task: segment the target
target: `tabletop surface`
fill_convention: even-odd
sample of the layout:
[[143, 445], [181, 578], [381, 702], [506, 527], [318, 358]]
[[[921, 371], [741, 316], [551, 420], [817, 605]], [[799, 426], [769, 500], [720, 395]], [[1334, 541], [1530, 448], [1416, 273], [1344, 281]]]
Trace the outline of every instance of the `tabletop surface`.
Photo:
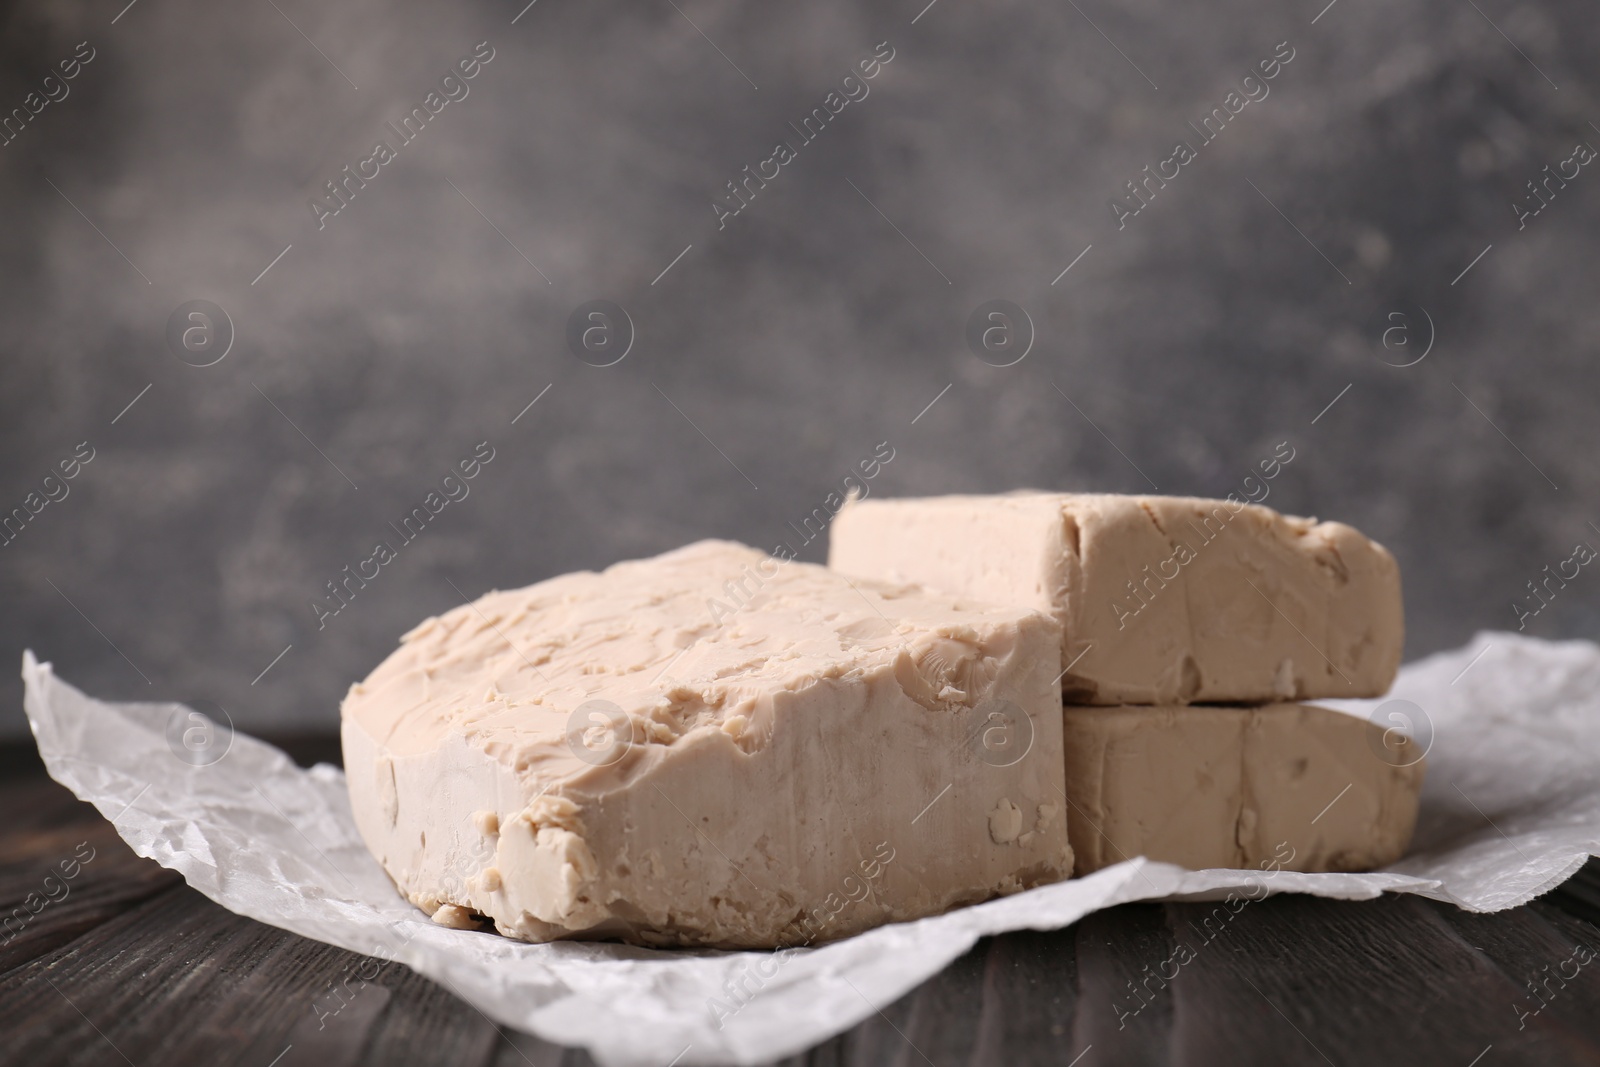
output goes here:
[[[941, 973], [868, 1020], [785, 1064], [882, 1065], [1332, 1064], [1553, 1065], [1600, 1062], [1600, 864], [1593, 862], [1563, 887], [1522, 908], [1481, 916], [1410, 895], [1353, 903], [1284, 894], [1253, 903], [1220, 923], [1215, 903], [1133, 904], [1101, 911], [1063, 931], [1013, 933], [985, 939]], [[133, 854], [103, 817], [46, 776], [31, 748], [0, 746], [0, 917], [0, 1064], [247, 1065], [270, 1067], [417, 1064], [577, 1067], [594, 1061], [586, 1054], [497, 1027], [472, 1007], [400, 964], [375, 961], [234, 915], [189, 888], [176, 874]], [[338, 756], [323, 740], [292, 749], [297, 758]]]

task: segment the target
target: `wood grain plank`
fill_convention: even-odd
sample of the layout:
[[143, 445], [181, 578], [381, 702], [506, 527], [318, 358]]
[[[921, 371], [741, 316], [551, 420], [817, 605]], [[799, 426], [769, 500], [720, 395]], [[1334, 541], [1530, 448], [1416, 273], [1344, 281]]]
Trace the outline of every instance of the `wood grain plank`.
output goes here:
[[87, 805], [77, 805], [88, 811], [93, 820], [76, 819], [53, 830], [38, 829], [7, 839], [0, 868], [0, 974], [66, 944], [87, 931], [182, 881], [178, 875], [134, 854], [111, 825]]
[[[1566, 943], [1581, 943], [1594, 948], [1600, 940], [1600, 927], [1586, 920], [1575, 916], [1565, 908], [1546, 903], [1542, 900], [1536, 900], [1525, 906], [1550, 925]], [[1523, 909], [1514, 909], [1510, 914]]]
[[1179, 930], [1196, 955], [1173, 985], [1178, 1003], [1175, 1058], [1180, 1061], [1310, 1065], [1395, 1062], [1463, 1066], [1493, 1045], [1496, 1063], [1584, 1062], [1582, 1047], [1573, 1047], [1549, 1026], [1541, 1027], [1536, 1041], [1507, 1046], [1498, 1019], [1516, 990], [1489, 958], [1441, 930], [1431, 917], [1431, 904], [1416, 897], [1392, 897], [1362, 902], [1341, 902], [1285, 895], [1245, 905], [1213, 940], [1205, 940], [1196, 916], [1214, 912], [1215, 905], [1173, 904]]
[[1091, 914], [1074, 927], [1077, 981], [1076, 1013], [1066, 1063], [1079, 1056], [1098, 1067], [1109, 1065], [1167, 1064], [1175, 1001], [1149, 978], [1175, 948], [1174, 939], [1161, 905], [1130, 904]]
[[[393, 966], [392, 996], [359, 1062], [366, 1064], [408, 1063], [422, 1067], [490, 1064], [507, 1046], [507, 1040], [490, 1020], [438, 984], [402, 966]], [[509, 1061], [524, 1067], [531, 1061], [535, 1067], [546, 1067], [539, 1060], [520, 1052]]]
[[1541, 898], [1544, 902], [1592, 925], [1600, 927], [1600, 858], [1590, 857], [1572, 878]]
[[70, 791], [49, 779], [34, 753], [31, 765], [15, 757], [5, 762], [25, 767], [24, 772], [0, 785], [0, 809], [12, 814], [6, 833], [0, 837], [0, 973], [56, 948], [103, 921], [177, 883], [179, 876], [135, 855], [93, 806], [78, 800]]
[[[886, 1067], [926, 1067], [930, 1053], [914, 1044], [909, 1035], [916, 1027], [918, 998], [926, 995], [939, 1002], [950, 1002], [949, 980], [943, 982], [936, 976], [895, 1002], [879, 1010], [852, 1029], [825, 1042], [813, 1049], [805, 1059], [806, 1064], [818, 1067], [837, 1065], [874, 1064]], [[970, 967], [963, 975], [970, 975]], [[926, 1019], [926, 1011], [919, 1017]]]
[[[1600, 932], [1552, 907], [1536, 905], [1490, 915], [1469, 913], [1442, 903], [1427, 909], [1436, 922], [1493, 962], [1513, 988], [1512, 996], [1487, 1014], [1489, 1019], [1502, 1023], [1507, 1036], [1502, 1045], [1520, 1041], [1535, 1021], [1563, 1031], [1564, 1045], [1585, 1051], [1595, 1062], [1600, 1062], [1600, 1044], [1595, 1043], [1594, 1022], [1600, 1019]], [[1545, 1028], [1533, 1027], [1535, 1037]]]
[[[185, 1034], [217, 1022], [206, 989], [215, 988], [219, 957], [215, 951], [223, 909], [198, 907], [186, 887], [167, 891], [92, 930], [64, 948], [46, 954], [0, 978], [0, 1060], [102, 1063], [124, 1058], [137, 1063], [153, 1062], [157, 1054], [176, 1059]], [[236, 1040], [248, 1034], [242, 1026], [229, 1035]], [[240, 1043], [233, 1044], [232, 1056], [240, 1054]]]
[[972, 1054], [983, 1005], [987, 957], [994, 943], [987, 939], [981, 941], [938, 974], [923, 983], [907, 997], [913, 1006], [903, 1028], [905, 1044], [893, 1062], [904, 1067], [927, 1067], [931, 1064], [958, 1064], [967, 1062]]
[[567, 1048], [544, 1041], [531, 1035], [502, 1029], [502, 1038], [493, 1047], [492, 1067], [598, 1067], [597, 1062], [584, 1050]]
[[1065, 1064], [1070, 1060], [1078, 981], [1074, 930], [1010, 933], [992, 939], [985, 961], [981, 1011], [969, 1064], [973, 1067], [988, 1064]]
[[[0, 1062], [57, 1061], [100, 1063], [112, 1048], [135, 1063], [270, 1062], [289, 1044], [289, 1036], [362, 957], [235, 916], [185, 886], [176, 886], [0, 978]], [[321, 1067], [358, 1062], [359, 1046], [347, 1041], [344, 1058], [322, 1059]]]
[[0, 778], [0, 809], [8, 813], [8, 826], [0, 841], [0, 863], [10, 857], [16, 849], [26, 854], [29, 835], [40, 831], [52, 831], [73, 825], [84, 825], [103, 820], [93, 806], [78, 800], [69, 790], [50, 779], [35, 756], [34, 763]]

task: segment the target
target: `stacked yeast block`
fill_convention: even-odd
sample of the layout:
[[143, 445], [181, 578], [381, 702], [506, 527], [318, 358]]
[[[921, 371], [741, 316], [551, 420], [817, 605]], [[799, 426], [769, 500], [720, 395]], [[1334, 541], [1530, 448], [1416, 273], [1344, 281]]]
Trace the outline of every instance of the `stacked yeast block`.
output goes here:
[[1018, 492], [1010, 495], [850, 502], [831, 528], [830, 566], [844, 573], [1038, 609], [1061, 623], [1069, 828], [1080, 874], [1140, 854], [1193, 867], [1251, 867], [1268, 858], [1296, 870], [1344, 870], [1380, 866], [1398, 858], [1410, 837], [1422, 772], [1420, 753], [1393, 734], [1342, 712], [1284, 701], [1381, 696], [1399, 666], [1404, 629], [1398, 568], [1387, 551], [1346, 525], [1294, 518], [1234, 500]]
[[1422, 755], [1415, 743], [1349, 714], [1308, 704], [1272, 704], [1261, 706], [1068, 706], [1064, 709], [1069, 831], [1080, 874], [1142, 855], [1194, 869], [1277, 867], [1301, 871], [1358, 871], [1385, 866], [1401, 857], [1412, 833], [1423, 772]]
[[[773, 947], [837, 938], [888, 921], [913, 919], [1070, 875], [1058, 690], [1060, 627], [1024, 606], [993, 606], [845, 578], [821, 566], [780, 560], [744, 546], [708, 540], [661, 556], [491, 594], [421, 624], [342, 704], [345, 769], [356, 822], [368, 846], [408, 898], [447, 925], [491, 924], [520, 939], [615, 938], [650, 945]], [[978, 741], [998, 723], [1028, 742], [1009, 755]]]
[[996, 602], [1029, 606], [1057, 617], [1063, 627], [1063, 691], [1071, 704], [1176, 704], [1376, 696], [1386, 691], [1400, 664], [1403, 625], [1398, 568], [1387, 551], [1346, 525], [1283, 516], [1261, 506], [1192, 498], [1020, 493], [1007, 495], [859, 501], [846, 505], [832, 525], [829, 564], [846, 574], [921, 585]]

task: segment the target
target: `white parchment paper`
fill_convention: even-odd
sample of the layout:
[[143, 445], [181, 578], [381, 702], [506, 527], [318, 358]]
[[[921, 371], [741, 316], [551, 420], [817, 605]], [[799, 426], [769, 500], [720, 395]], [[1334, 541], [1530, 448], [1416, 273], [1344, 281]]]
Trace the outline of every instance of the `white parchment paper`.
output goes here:
[[494, 935], [440, 928], [402, 899], [360, 840], [350, 813], [342, 772], [325, 764], [302, 771], [277, 749], [238, 733], [220, 761], [196, 767], [174, 756], [168, 731], [187, 720], [187, 709], [175, 704], [115, 704], [95, 701], [54, 676], [49, 665], [24, 656], [27, 715], [49, 774], [106, 815], [136, 852], [181, 873], [192, 887], [238, 914], [351, 950], [397, 960], [451, 989], [497, 1022], [564, 1044], [585, 1046], [607, 1067], [759, 1063], [794, 1054], [854, 1025], [936, 973], [985, 935], [1014, 930], [1059, 928], [1116, 903], [1267, 888], [1347, 899], [1371, 898], [1385, 891], [1420, 893], [1480, 912], [1519, 905], [1562, 882], [1600, 848], [1600, 648], [1589, 642], [1545, 642], [1507, 633], [1483, 633], [1464, 649], [1409, 664], [1386, 700], [1318, 702], [1401, 726], [1431, 749], [1416, 842], [1404, 860], [1381, 872], [1353, 875], [1217, 870], [1194, 872], [1137, 858], [1095, 874], [916, 922], [889, 926], [819, 948], [780, 953], [667, 952], [605, 944], [528, 945]]

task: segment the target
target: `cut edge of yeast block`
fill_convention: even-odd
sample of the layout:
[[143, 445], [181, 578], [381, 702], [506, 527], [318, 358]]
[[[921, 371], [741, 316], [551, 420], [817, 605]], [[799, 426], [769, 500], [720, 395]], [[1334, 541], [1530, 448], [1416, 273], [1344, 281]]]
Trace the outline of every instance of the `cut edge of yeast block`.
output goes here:
[[863, 581], [728, 542], [706, 541], [655, 557], [489, 594], [421, 624], [343, 701], [341, 719], [346, 772], [355, 820], [368, 846], [407, 898], [446, 925], [483, 927], [523, 940], [614, 939], [655, 946], [776, 947], [828, 940], [1069, 877], [1059, 690], [1059, 626], [1046, 614]]
[[848, 501], [831, 525], [829, 566], [847, 574], [889, 582], [905, 582], [998, 603], [1022, 604], [1053, 614], [1063, 626], [1063, 693], [1071, 704], [1233, 703], [1378, 696], [1387, 691], [1400, 665], [1404, 626], [1398, 566], [1386, 549], [1345, 524], [1285, 516], [1268, 508], [1229, 499], [1024, 492], [999, 495]]
[[1192, 869], [1223, 868], [1254, 869], [1268, 863], [1291, 871], [1365, 871], [1385, 866], [1401, 858], [1413, 833], [1424, 772], [1423, 751], [1417, 743], [1353, 715], [1309, 704], [1274, 704], [1251, 708], [1228, 707], [1066, 706], [1064, 710], [1069, 832], [1079, 876], [1139, 855]]

